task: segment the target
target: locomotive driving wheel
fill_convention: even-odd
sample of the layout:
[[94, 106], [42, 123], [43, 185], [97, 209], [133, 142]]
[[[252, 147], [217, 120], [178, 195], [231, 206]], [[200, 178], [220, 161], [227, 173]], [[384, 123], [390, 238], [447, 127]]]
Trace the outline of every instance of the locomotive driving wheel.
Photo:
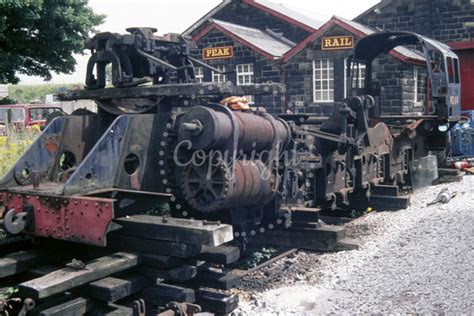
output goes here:
[[211, 164], [208, 159], [205, 163], [197, 165], [198, 164], [191, 164], [186, 167], [183, 173], [182, 188], [185, 198], [189, 205], [195, 209], [202, 212], [214, 212], [224, 205], [230, 189], [230, 173], [228, 168], [224, 161], [220, 160], [214, 161]]

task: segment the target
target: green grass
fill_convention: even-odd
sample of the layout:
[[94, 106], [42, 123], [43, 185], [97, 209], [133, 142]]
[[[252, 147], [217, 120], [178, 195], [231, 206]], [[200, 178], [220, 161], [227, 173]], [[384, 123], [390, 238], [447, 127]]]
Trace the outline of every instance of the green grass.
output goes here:
[[36, 138], [39, 134], [39, 129], [34, 128], [23, 131], [14, 133], [8, 137], [6, 136], [0, 136], [0, 177], [2, 177], [8, 172], [18, 159], [23, 154]]

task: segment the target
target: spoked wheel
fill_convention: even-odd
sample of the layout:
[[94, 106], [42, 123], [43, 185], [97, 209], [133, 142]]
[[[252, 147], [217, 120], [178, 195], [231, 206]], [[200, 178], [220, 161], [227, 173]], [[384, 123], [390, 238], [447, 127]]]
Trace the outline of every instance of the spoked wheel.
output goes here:
[[191, 164], [186, 167], [183, 174], [182, 187], [186, 201], [194, 208], [202, 212], [213, 212], [222, 207], [229, 192], [229, 186], [230, 180], [229, 171], [225, 163], [221, 161], [210, 163], [207, 160], [205, 164], [199, 165]]

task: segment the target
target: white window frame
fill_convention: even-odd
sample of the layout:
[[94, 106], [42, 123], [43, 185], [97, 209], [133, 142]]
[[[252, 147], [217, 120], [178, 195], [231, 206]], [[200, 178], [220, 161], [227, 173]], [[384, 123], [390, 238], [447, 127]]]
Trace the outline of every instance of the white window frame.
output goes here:
[[[251, 62], [246, 64], [237, 64], [236, 67], [236, 84], [239, 85], [249, 85], [253, 84], [254, 78], [254, 66]], [[244, 96], [247, 100], [249, 104], [254, 104], [254, 97], [251, 95], [247, 95], [245, 96]]]
[[194, 71], [195, 75], [196, 83], [202, 83], [204, 80], [204, 68], [202, 67], [194, 67]]
[[[226, 74], [222, 74], [212, 71], [212, 82], [217, 83], [225, 83], [227, 80], [227, 76]], [[217, 65], [213, 67], [216, 68], [220, 71], [222, 72], [226, 72], [226, 65]]]
[[[358, 78], [353, 78], [353, 86], [355, 82], [359, 82], [359, 87], [357, 88], [363, 88], [365, 84], [366, 77], [366, 65], [362, 64], [359, 63], [359, 69]], [[349, 58], [345, 58], [344, 61], [344, 98], [347, 98], [349, 85], [348, 84], [350, 79], [347, 75], [347, 70]], [[353, 66], [351, 64], [351, 72]]]
[[[327, 58], [317, 59], [313, 60], [313, 102], [318, 103], [330, 103], [334, 102], [334, 60]], [[319, 80], [321, 89], [316, 89], [316, 81]], [[316, 98], [317, 91], [321, 93], [321, 99]], [[328, 98], [326, 99], [322, 97], [325, 92], [328, 94]], [[323, 67], [323, 61], [327, 61], [326, 62], [327, 67]], [[319, 69], [315, 69], [318, 62], [319, 64]], [[323, 88], [324, 83], [326, 82], [327, 88]], [[323, 74], [327, 74], [327, 78], [323, 78]], [[316, 76], [317, 72], [320, 78], [316, 79]], [[329, 76], [332, 69], [332, 78]], [[332, 99], [330, 96], [332, 92]], [[332, 88], [330, 87], [332, 82]]]
[[250, 63], [246, 64], [237, 64], [236, 67], [236, 77], [237, 85], [248, 85], [253, 84], [254, 78], [254, 65]]

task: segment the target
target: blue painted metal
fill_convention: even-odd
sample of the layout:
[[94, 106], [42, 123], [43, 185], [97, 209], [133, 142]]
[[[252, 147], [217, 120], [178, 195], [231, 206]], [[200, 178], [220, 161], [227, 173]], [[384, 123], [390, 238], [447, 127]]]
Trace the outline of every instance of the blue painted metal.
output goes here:
[[[64, 195], [81, 194], [86, 194], [96, 191], [119, 189], [141, 191], [164, 192], [165, 188], [160, 177], [156, 173], [157, 169], [165, 164], [159, 161], [165, 159], [163, 152], [166, 148], [160, 145], [166, 138], [163, 134], [167, 132], [166, 124], [172, 114], [138, 114], [118, 116], [104, 133], [82, 162], [65, 183], [63, 191]], [[125, 165], [130, 156], [135, 157], [136, 169], [127, 172]]]
[[69, 152], [74, 158], [76, 164], [80, 163], [98, 137], [98, 121], [96, 116], [62, 116], [54, 119], [44, 130], [0, 182], [0, 188], [4, 188], [16, 186], [24, 186], [32, 184], [35, 176], [39, 183], [56, 182], [59, 175], [65, 171], [61, 166], [61, 160], [64, 153]]
[[474, 157], [474, 128], [472, 119], [463, 123], [459, 123], [451, 130], [452, 152], [453, 157]]
[[66, 195], [84, 193], [113, 186], [119, 163], [119, 158], [123, 150], [124, 139], [130, 118], [130, 116], [118, 116], [105, 132], [88, 155], [78, 167], [65, 184], [63, 191]]

